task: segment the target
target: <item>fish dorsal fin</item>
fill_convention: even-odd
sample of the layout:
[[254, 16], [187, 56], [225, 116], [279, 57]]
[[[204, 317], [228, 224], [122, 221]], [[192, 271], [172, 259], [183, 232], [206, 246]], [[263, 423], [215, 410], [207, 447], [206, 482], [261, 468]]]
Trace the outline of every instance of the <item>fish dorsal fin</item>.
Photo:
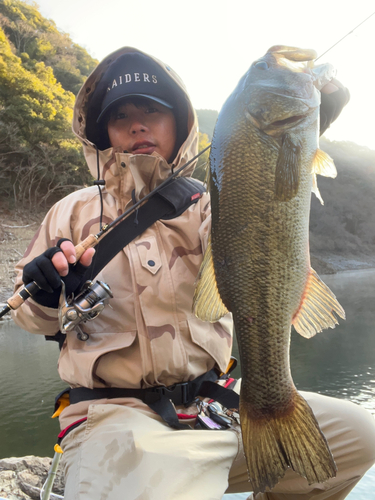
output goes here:
[[318, 198], [322, 205], [324, 205], [317, 183], [317, 179], [316, 175], [318, 174], [326, 177], [330, 177], [335, 178], [337, 175], [337, 171], [332, 158], [328, 154], [318, 148], [314, 157], [312, 168], [313, 181], [312, 186], [312, 191]]
[[294, 327], [298, 333], [307, 338], [313, 337], [316, 333], [321, 331], [326, 328], [334, 328], [338, 322], [335, 313], [345, 320], [345, 312], [330, 289], [324, 283], [313, 269], [310, 269], [309, 276], [300, 306], [292, 321]]
[[275, 176], [275, 197], [280, 201], [287, 201], [293, 198], [297, 194], [299, 185], [300, 177], [301, 151], [301, 147], [298, 138], [287, 132], [282, 139], [282, 145], [280, 149], [276, 165]]
[[337, 171], [332, 158], [328, 154], [321, 150], [317, 148], [313, 162], [313, 173], [321, 175], [327, 177], [335, 178], [337, 175]]
[[200, 270], [198, 276], [193, 302], [193, 311], [196, 317], [204, 321], [215, 322], [229, 312], [223, 303], [218, 290], [214, 270], [211, 247], [211, 238], [209, 238], [208, 244]]

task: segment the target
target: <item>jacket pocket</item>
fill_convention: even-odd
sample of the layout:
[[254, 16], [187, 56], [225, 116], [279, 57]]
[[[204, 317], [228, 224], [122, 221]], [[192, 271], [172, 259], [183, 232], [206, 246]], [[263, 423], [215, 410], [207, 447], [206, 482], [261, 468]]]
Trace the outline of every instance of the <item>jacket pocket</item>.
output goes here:
[[188, 322], [191, 338], [193, 342], [207, 352], [216, 362], [221, 371], [225, 372], [229, 361], [232, 350], [233, 338], [233, 323], [231, 314], [227, 314], [219, 321], [215, 323], [204, 322], [194, 317], [189, 318]]
[[161, 266], [161, 258], [156, 238], [153, 236], [146, 237], [135, 243], [142, 267], [150, 272], [150, 273], [155, 274], [157, 273]]
[[97, 333], [94, 335], [90, 335], [89, 339], [85, 342], [78, 340], [75, 331], [67, 333], [67, 340], [60, 354], [58, 366], [58, 371], [61, 378], [73, 387], [78, 386], [93, 388], [94, 384], [93, 372], [96, 361], [102, 356], [111, 352], [129, 347], [132, 345], [136, 337], [136, 331], [131, 331], [112, 333]]

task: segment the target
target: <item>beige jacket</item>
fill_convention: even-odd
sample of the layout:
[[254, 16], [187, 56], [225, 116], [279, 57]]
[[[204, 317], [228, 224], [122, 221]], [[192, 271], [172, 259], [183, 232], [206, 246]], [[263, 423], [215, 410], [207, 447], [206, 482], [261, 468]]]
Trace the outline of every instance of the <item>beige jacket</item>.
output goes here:
[[[110, 284], [114, 297], [98, 318], [82, 326], [90, 336], [86, 342], [78, 340], [75, 331], [68, 333], [59, 358], [58, 369], [61, 378], [71, 386], [141, 388], [157, 385], [169, 385], [179, 382], [191, 380], [212, 368], [215, 364], [224, 372], [229, 360], [232, 346], [232, 322], [230, 314], [215, 324], [203, 322], [195, 317], [192, 312], [194, 285], [200, 266], [210, 226], [210, 197], [206, 194], [176, 219], [156, 222], [118, 254], [96, 278]], [[103, 222], [111, 222], [131, 204], [131, 192], [135, 188], [137, 199], [142, 198], [171, 174], [171, 166], [157, 153], [150, 155], [132, 155], [112, 148], [99, 152], [100, 177], [106, 181], [103, 189], [104, 211]], [[100, 200], [97, 186], [93, 186], [74, 192], [56, 204], [48, 213], [17, 267], [16, 289], [22, 284], [22, 270], [24, 265], [53, 245], [63, 236], [77, 244], [89, 235], [99, 231]], [[74, 115], [73, 130], [82, 142], [88, 165], [93, 176], [97, 177], [97, 159], [95, 147], [85, 137], [85, 121], [87, 100], [109, 61], [133, 48], [124, 48], [106, 58], [89, 77], [77, 97]], [[53, 335], [59, 330], [57, 310], [41, 306], [30, 299], [12, 313], [15, 322], [27, 331], [44, 335]], [[189, 110], [188, 137], [180, 149], [173, 163], [177, 169], [196, 154], [198, 138], [196, 115], [185, 90]], [[174, 72], [158, 61], [167, 73], [183, 89], [183, 84]], [[188, 167], [183, 175], [191, 175], [192, 169]], [[153, 261], [156, 265], [150, 266], [148, 261]]]

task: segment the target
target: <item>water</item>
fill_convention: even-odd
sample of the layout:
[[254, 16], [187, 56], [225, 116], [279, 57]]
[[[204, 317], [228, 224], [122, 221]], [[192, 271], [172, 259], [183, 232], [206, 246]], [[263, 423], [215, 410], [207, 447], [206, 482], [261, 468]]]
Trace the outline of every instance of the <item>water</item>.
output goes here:
[[56, 437], [59, 432], [58, 419], [51, 420], [54, 403], [54, 397], [66, 386], [59, 378], [57, 372], [58, 347], [57, 343], [45, 341], [43, 336], [33, 335], [18, 329], [13, 322], [8, 321], [0, 325], [0, 385], [1, 389], [0, 410], [0, 458], [29, 455], [52, 456]]
[[[330, 286], [345, 309], [347, 317], [336, 329], [323, 332], [308, 340], [293, 332], [291, 350], [291, 364], [294, 381], [300, 390], [314, 391], [323, 394], [350, 400], [363, 406], [375, 416], [375, 270], [362, 270], [323, 277], [324, 281]], [[0, 416], [0, 458], [28, 455], [52, 456], [54, 443], [59, 429], [57, 420], [51, 420], [55, 395], [66, 387], [58, 377], [56, 369], [58, 354], [57, 344], [45, 341], [43, 336], [35, 336], [19, 330], [11, 321], [0, 325], [0, 381], [1, 393]], [[347, 500], [375, 500], [375, 467], [373, 467], [349, 495]], [[247, 494], [225, 495], [225, 500], [241, 500], [247, 498]], [[238, 367], [234, 375], [241, 376]]]

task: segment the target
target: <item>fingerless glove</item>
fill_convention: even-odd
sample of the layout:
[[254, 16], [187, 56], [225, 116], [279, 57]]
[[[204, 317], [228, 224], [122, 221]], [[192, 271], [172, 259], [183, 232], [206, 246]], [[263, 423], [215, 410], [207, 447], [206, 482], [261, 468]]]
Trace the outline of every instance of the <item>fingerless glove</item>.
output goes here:
[[42, 254], [35, 258], [24, 267], [22, 279], [25, 284], [35, 281], [41, 289], [33, 296], [33, 300], [41, 305], [53, 308], [58, 308], [60, 294], [61, 292], [61, 281], [64, 281], [66, 289], [66, 295], [76, 294], [88, 278], [89, 271], [90, 267], [84, 266], [78, 262], [69, 266], [69, 272], [67, 276], [63, 277], [59, 275], [52, 262], [52, 258], [56, 253], [61, 251], [60, 246], [63, 241], [71, 241], [64, 238], [59, 240], [56, 246], [48, 249]]

